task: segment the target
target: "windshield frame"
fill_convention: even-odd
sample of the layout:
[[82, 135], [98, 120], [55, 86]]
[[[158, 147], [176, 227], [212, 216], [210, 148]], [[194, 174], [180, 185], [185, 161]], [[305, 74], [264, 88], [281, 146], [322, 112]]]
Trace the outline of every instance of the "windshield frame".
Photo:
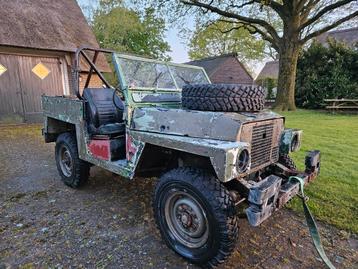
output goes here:
[[[177, 92], [181, 92], [182, 88], [179, 87], [172, 70], [170, 67], [176, 67], [185, 68], [202, 71], [207, 82], [206, 83], [210, 84], [211, 82], [204, 68], [198, 66], [186, 64], [181, 64], [169, 62], [162, 61], [148, 58], [140, 57], [126, 54], [118, 53], [113, 53], [113, 61], [115, 64], [115, 68], [118, 74], [119, 78], [120, 85], [122, 89], [135, 90], [152, 91], [157, 92], [155, 91]], [[175, 88], [168, 88], [154, 87], [156, 86], [150, 87], [140, 87], [142, 86], [130, 87], [128, 85], [125, 77], [125, 73], [119, 61], [121, 58], [123, 59], [158, 64], [166, 66], [167, 69], [174, 84]]]

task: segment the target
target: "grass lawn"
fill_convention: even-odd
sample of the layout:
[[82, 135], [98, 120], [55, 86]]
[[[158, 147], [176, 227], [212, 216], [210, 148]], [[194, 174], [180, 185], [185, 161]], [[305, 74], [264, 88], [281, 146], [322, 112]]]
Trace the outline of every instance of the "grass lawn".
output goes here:
[[[357, 234], [358, 232], [358, 115], [341, 115], [305, 110], [297, 110], [299, 111], [280, 113], [286, 116], [286, 127], [303, 129], [303, 141], [301, 151], [293, 154], [292, 155], [299, 168], [303, 169], [305, 152], [311, 149], [319, 149], [321, 152], [321, 173], [319, 177], [307, 187], [305, 192], [310, 198], [309, 205], [315, 217], [343, 229], [349, 230]], [[301, 201], [297, 198], [288, 206], [296, 210], [302, 211]]]

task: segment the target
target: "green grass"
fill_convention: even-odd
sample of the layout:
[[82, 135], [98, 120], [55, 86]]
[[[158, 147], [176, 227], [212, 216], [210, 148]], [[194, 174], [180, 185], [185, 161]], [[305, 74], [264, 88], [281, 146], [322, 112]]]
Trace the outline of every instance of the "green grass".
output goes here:
[[[315, 217], [319, 219], [343, 229], [358, 233], [358, 115], [340, 115], [314, 111], [302, 110], [297, 110], [299, 111], [280, 113], [286, 116], [286, 127], [293, 128], [298, 128], [304, 130], [301, 151], [291, 154], [299, 168], [303, 169], [305, 152], [311, 149], [319, 149], [321, 152], [321, 174], [317, 179], [307, 186], [305, 192], [310, 198], [309, 205]], [[300, 201], [296, 198], [289, 206], [295, 210], [302, 211], [302, 206]]]

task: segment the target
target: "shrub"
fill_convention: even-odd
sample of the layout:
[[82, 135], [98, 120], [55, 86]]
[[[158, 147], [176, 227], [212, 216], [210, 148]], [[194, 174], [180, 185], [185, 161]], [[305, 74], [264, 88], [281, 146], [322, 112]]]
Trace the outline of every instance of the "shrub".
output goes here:
[[320, 108], [324, 107], [324, 99], [358, 98], [358, 46], [350, 48], [343, 44], [330, 40], [327, 46], [315, 42], [306, 50], [302, 52], [299, 58], [297, 67], [296, 90], [296, 103], [299, 107], [308, 108]]
[[261, 86], [265, 88], [267, 92], [266, 97], [266, 99], [271, 100], [276, 98], [277, 91], [276, 86], [277, 88], [277, 79], [268, 77], [266, 77], [266, 78], [258, 80], [256, 80], [256, 84]]

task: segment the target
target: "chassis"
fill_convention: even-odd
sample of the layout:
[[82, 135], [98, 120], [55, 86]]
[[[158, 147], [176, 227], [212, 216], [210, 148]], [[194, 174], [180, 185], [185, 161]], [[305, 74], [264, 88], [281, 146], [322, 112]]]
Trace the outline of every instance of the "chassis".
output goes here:
[[[56, 162], [61, 177], [66, 184], [72, 187], [78, 187], [87, 180], [91, 165], [98, 166], [129, 179], [139, 175], [149, 176], [160, 176], [160, 180], [156, 188], [153, 202], [155, 218], [162, 235], [169, 247], [192, 262], [212, 266], [221, 262], [233, 251], [238, 233], [237, 220], [237, 208], [244, 204], [247, 218], [251, 226], [257, 226], [299, 193], [299, 184], [288, 181], [289, 176], [300, 176], [307, 184], [318, 175], [320, 167], [320, 153], [316, 150], [308, 152], [305, 161], [305, 171], [298, 171], [288, 163], [281, 160], [281, 156], [287, 156], [292, 151], [297, 151], [300, 147], [302, 131], [293, 129], [284, 129], [284, 117], [269, 111], [253, 113], [239, 113], [200, 111], [194, 111], [182, 108], [180, 103], [182, 83], [211, 83], [203, 69], [198, 67], [159, 62], [154, 60], [119, 54], [106, 50], [87, 48], [80, 48], [77, 52], [74, 72], [76, 96], [42, 96], [44, 119], [43, 134], [46, 142], [56, 142]], [[121, 119], [114, 120], [105, 126], [106, 132], [97, 131], [103, 126], [91, 128], [95, 116], [101, 118], [101, 111], [91, 114], [93, 100], [79, 89], [79, 64], [81, 56], [89, 64], [89, 72], [84, 88], [88, 88], [92, 74], [96, 73], [103, 82], [105, 88], [113, 93], [113, 102], [122, 101], [123, 105], [115, 105], [116, 109], [121, 109]], [[96, 61], [100, 53], [111, 54], [120, 85], [120, 90], [115, 90], [96, 67]], [[118, 128], [124, 128], [120, 133]], [[104, 99], [96, 102], [101, 103]]]

